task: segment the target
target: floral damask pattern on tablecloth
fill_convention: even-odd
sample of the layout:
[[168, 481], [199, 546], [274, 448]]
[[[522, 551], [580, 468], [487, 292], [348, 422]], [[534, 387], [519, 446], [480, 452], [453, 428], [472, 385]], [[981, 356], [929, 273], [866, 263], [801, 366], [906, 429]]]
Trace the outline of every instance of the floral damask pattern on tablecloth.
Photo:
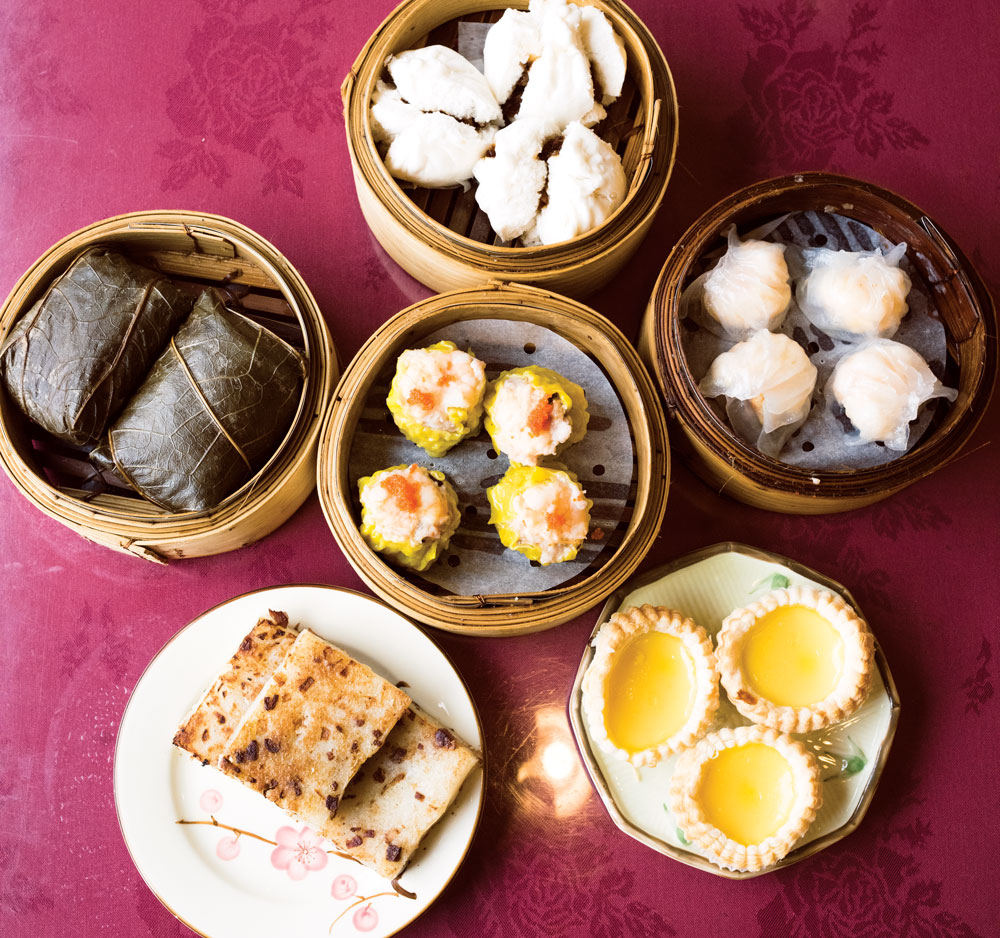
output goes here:
[[157, 154], [168, 163], [160, 188], [166, 191], [180, 189], [202, 176], [219, 188], [230, 178], [232, 160], [252, 157], [258, 164], [261, 195], [284, 191], [303, 198], [303, 163], [285, 143], [301, 133], [314, 133], [324, 123], [339, 118], [338, 77], [324, 60], [333, 29], [332, 19], [315, 0], [304, 0], [282, 12], [265, 17], [255, 10], [256, 4], [201, 0], [205, 16], [194, 30], [186, 50], [183, 76], [167, 89], [166, 114], [178, 134], [157, 144]]
[[740, 22], [754, 44], [741, 81], [749, 99], [730, 119], [734, 139], [755, 142], [754, 163], [771, 166], [792, 163], [803, 168], [828, 169], [838, 152], [852, 146], [858, 153], [874, 158], [888, 150], [902, 150], [924, 146], [929, 142], [923, 131], [895, 112], [895, 96], [880, 79], [879, 70], [887, 49], [879, 40], [881, 7], [865, 0], [855, 3], [845, 18], [836, 5], [825, 7], [818, 22], [819, 5], [811, 0], [782, 0], [773, 7], [758, 5], [737, 7]]

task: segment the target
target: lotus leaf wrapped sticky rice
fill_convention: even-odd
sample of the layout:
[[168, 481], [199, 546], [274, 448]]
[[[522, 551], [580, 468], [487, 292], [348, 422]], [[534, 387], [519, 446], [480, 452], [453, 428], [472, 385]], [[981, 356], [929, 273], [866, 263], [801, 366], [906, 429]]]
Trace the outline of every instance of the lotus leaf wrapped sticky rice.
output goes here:
[[538, 366], [527, 366], [503, 372], [489, 385], [485, 400], [486, 417], [485, 426], [497, 451], [507, 456], [512, 463], [534, 466], [541, 457], [555, 455], [584, 438], [589, 420], [586, 397], [581, 387], [550, 369]]
[[251, 479], [274, 454], [291, 425], [299, 405], [304, 374], [304, 360], [296, 350], [262, 326], [225, 307], [216, 290], [205, 290], [130, 402], [109, 429], [105, 442], [90, 456], [99, 468], [113, 468], [143, 496], [171, 512], [210, 510]]
[[194, 296], [159, 274], [105, 247], [96, 246], [81, 254], [14, 326], [3, 349], [0, 364], [7, 391], [29, 418], [56, 437], [76, 445], [95, 442], [142, 382], [153, 363], [192, 307]]
[[498, 483], [486, 491], [491, 507], [490, 523], [495, 526], [504, 545], [543, 565], [573, 560], [589, 531], [591, 503], [574, 474], [566, 470], [535, 466], [512, 465]]
[[359, 479], [358, 483], [362, 512], [361, 534], [372, 549], [401, 566], [418, 571], [426, 570], [445, 549], [461, 522], [456, 493], [442, 472], [428, 470], [415, 464], [390, 467]]
[[453, 342], [441, 341], [423, 349], [409, 349], [400, 355], [387, 399], [387, 404], [397, 426], [407, 439], [421, 447], [432, 457], [440, 457], [463, 439], [478, 432], [483, 414], [483, 400], [486, 384], [484, 364], [469, 352], [459, 350]]

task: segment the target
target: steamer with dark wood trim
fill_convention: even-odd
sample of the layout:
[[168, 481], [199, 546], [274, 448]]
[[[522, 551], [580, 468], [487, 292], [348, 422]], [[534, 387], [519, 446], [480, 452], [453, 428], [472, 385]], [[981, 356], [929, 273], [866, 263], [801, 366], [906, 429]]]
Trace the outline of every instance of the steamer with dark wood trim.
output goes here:
[[[649, 301], [640, 336], [640, 352], [657, 378], [668, 412], [684, 432], [678, 453], [710, 484], [724, 494], [765, 509], [796, 514], [816, 514], [849, 510], [877, 502], [939, 469], [957, 456], [984, 414], [994, 386], [997, 369], [997, 325], [995, 305], [982, 279], [955, 243], [920, 209], [896, 194], [869, 183], [829, 173], [809, 172], [767, 180], [742, 189], [713, 206], [687, 230], [666, 260]], [[743, 232], [787, 212], [833, 211], [868, 225], [894, 243], [906, 241], [908, 257], [933, 294], [946, 331], [948, 356], [944, 383], [960, 392], [954, 404], [940, 408], [927, 432], [912, 449], [891, 462], [873, 468], [835, 471], [805, 470], [768, 458], [738, 439], [709, 406], [687, 366], [682, 341], [678, 301], [698, 262], [733, 223]]]
[[[642, 561], [659, 532], [666, 504], [670, 465], [665, 422], [654, 384], [632, 346], [613, 324], [587, 306], [555, 294], [520, 284], [492, 283], [478, 288], [437, 295], [403, 310], [376, 331], [345, 370], [321, 433], [317, 483], [321, 505], [334, 535], [352, 566], [377, 594], [405, 614], [444, 630], [478, 635], [515, 635], [553, 627], [589, 610], [621, 585]], [[351, 447], [371, 391], [378, 381], [388, 382], [401, 351], [419, 346], [425, 336], [464, 320], [485, 318], [512, 320], [542, 325], [586, 352], [601, 367], [617, 393], [634, 437], [635, 468], [627, 512], [614, 536], [621, 538], [612, 555], [584, 578], [544, 592], [496, 595], [456, 595], [433, 593], [382, 560], [363, 540], [351, 499], [358, 483], [349, 473]]]
[[625, 43], [629, 70], [621, 98], [610, 106], [607, 124], [630, 184], [624, 204], [600, 226], [574, 239], [557, 244], [533, 247], [510, 247], [499, 241], [476, 204], [473, 191], [405, 189], [388, 173], [374, 142], [370, 117], [371, 96], [389, 55], [428, 44], [449, 42], [456, 32], [458, 19], [495, 22], [506, 7], [526, 9], [529, 0], [406, 0], [380, 25], [360, 54], [342, 86], [346, 133], [359, 203], [370, 229], [392, 258], [417, 279], [438, 291], [469, 287], [495, 279], [533, 284], [582, 298], [607, 283], [636, 251], [647, 232], [664, 195], [673, 164], [677, 142], [677, 102], [672, 78], [664, 56], [652, 35], [628, 7], [617, 0], [588, 0], [587, 4], [603, 11]]
[[155, 561], [220, 553], [253, 543], [281, 525], [309, 495], [315, 482], [315, 457], [321, 417], [339, 371], [329, 331], [310, 291], [292, 265], [268, 242], [241, 224], [219, 216], [178, 211], [130, 213], [95, 223], [62, 239], [39, 258], [19, 280], [0, 311], [0, 347], [16, 322], [83, 250], [92, 245], [108, 245], [142, 263], [156, 267], [174, 279], [202, 285], [221, 284], [239, 292], [244, 312], [297, 347], [306, 358], [306, 375], [298, 412], [280, 447], [253, 479], [211, 511], [172, 513], [153, 505], [120, 482], [105, 476], [106, 486], [92, 487], [96, 474], [84, 450], [56, 440], [29, 422], [0, 388], [0, 462], [20, 492], [42, 511], [93, 542]]

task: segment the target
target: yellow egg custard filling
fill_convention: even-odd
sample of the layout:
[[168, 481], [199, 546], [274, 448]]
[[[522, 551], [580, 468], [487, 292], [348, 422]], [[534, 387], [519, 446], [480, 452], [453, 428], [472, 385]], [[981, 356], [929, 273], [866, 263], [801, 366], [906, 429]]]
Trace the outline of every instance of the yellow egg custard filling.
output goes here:
[[841, 597], [807, 586], [776, 590], [748, 606], [734, 611], [725, 619], [719, 633], [717, 652], [721, 681], [737, 710], [752, 721], [786, 732], [805, 733], [843, 720], [858, 708], [867, 696], [873, 665], [874, 639], [865, 623]]
[[707, 734], [695, 747], [682, 753], [677, 761], [669, 788], [669, 806], [687, 840], [701, 847], [712, 862], [724, 868], [746, 871], [759, 871], [781, 860], [810, 828], [822, 801], [818, 762], [796, 739], [761, 726], [745, 726]]
[[609, 738], [613, 744], [632, 754], [658, 745], [676, 733], [687, 720], [694, 698], [696, 679], [694, 662], [678, 636], [655, 631], [637, 634], [613, 658], [606, 684], [607, 702], [605, 710], [605, 722]]
[[707, 729], [718, 707], [718, 674], [710, 640], [704, 630], [674, 610], [646, 605], [616, 612], [594, 636], [595, 655], [583, 680], [583, 704], [591, 740], [598, 748], [614, 758], [639, 766], [654, 765], [670, 754], [692, 744]]
[[784, 756], [772, 747], [761, 743], [748, 743], [742, 746], [722, 750], [706, 763], [696, 795], [706, 819], [730, 839], [744, 845], [757, 843], [775, 834], [788, 819], [794, 802], [794, 782], [791, 768]]
[[799, 707], [817, 703], [830, 695], [834, 691], [843, 669], [844, 641], [828, 620], [811, 608], [801, 605], [780, 606], [759, 618], [745, 638], [742, 659], [743, 670], [752, 689], [760, 695], [782, 706]]

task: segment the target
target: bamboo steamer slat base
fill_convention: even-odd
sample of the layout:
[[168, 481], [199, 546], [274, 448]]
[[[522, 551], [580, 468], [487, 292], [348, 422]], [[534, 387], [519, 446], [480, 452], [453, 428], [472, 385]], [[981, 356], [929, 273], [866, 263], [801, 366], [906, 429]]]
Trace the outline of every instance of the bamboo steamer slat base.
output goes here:
[[0, 388], [0, 461], [19, 491], [41, 511], [95, 543], [156, 562], [221, 553], [254, 543], [285, 522], [311, 493], [315, 482], [316, 451], [321, 419], [339, 370], [328, 330], [310, 291], [295, 269], [272, 245], [246, 227], [220, 216], [176, 211], [131, 213], [98, 222], [70, 235], [49, 249], [19, 280], [0, 311], [0, 346], [16, 321], [84, 248], [94, 244], [110, 245], [142, 262], [153, 263], [168, 275], [207, 284], [235, 284], [266, 292], [248, 294], [247, 313], [278, 331], [295, 332], [308, 363], [301, 406], [279, 450], [253, 480], [210, 512], [169, 513], [129, 492], [94, 494], [67, 482], [55, 485], [45, 475], [61, 462], [57, 456], [43, 471], [27, 420]]
[[[474, 289], [437, 295], [403, 310], [374, 333], [344, 372], [321, 433], [317, 484], [321, 505], [336, 540], [354, 569], [379, 596], [404, 613], [420, 621], [448, 631], [485, 636], [509, 636], [550, 628], [585, 612], [620, 587], [642, 561], [659, 532], [666, 504], [670, 467], [665, 420], [654, 385], [634, 349], [614, 325], [594, 311], [568, 298], [520, 284], [492, 283]], [[636, 457], [635, 494], [623, 539], [612, 556], [581, 581], [536, 594], [489, 596], [439, 596], [426, 591], [382, 560], [362, 539], [350, 499], [357, 481], [349, 477], [349, 460], [353, 437], [371, 387], [405, 348], [419, 347], [423, 337], [456, 321], [491, 317], [529, 322], [549, 328], [583, 350], [601, 365], [616, 389], [632, 428]]]
[[[740, 191], [714, 205], [690, 227], [666, 261], [652, 293], [641, 328], [639, 351], [657, 379], [669, 415], [678, 422], [686, 440], [677, 450], [693, 469], [722, 494], [767, 510], [801, 515], [840, 512], [867, 506], [894, 494], [952, 461], [974, 432], [989, 403], [997, 373], [997, 320], [994, 302], [981, 278], [955, 243], [916, 206], [888, 190], [845, 176], [815, 171], [767, 180]], [[843, 471], [806, 470], [768, 458], [739, 440], [706, 402], [686, 364], [678, 312], [680, 296], [698, 259], [719, 243], [730, 223], [744, 231], [783, 213], [809, 210], [838, 212], [870, 226], [895, 243], [907, 241], [907, 256], [933, 291], [947, 335], [949, 368], [944, 384], [957, 387], [959, 396], [910, 451], [883, 466]]]
[[373, 139], [369, 111], [371, 96], [388, 55], [423, 45], [429, 33], [458, 17], [480, 18], [484, 12], [511, 8], [526, 9], [529, 0], [405, 0], [378, 28], [360, 54], [342, 86], [346, 133], [359, 205], [374, 236], [394, 260], [414, 277], [438, 292], [471, 287], [493, 280], [527, 283], [580, 298], [607, 284], [638, 249], [661, 204], [673, 165], [677, 143], [677, 101], [671, 74], [658, 44], [636, 15], [620, 0], [587, 0], [607, 15], [626, 45], [629, 75], [641, 104], [636, 107], [633, 131], [623, 135], [619, 149], [630, 187], [625, 201], [604, 224], [572, 240], [549, 246], [509, 247], [466, 236], [479, 227], [471, 223], [464, 209], [450, 229], [451, 216], [433, 217], [404, 192], [387, 171]]

